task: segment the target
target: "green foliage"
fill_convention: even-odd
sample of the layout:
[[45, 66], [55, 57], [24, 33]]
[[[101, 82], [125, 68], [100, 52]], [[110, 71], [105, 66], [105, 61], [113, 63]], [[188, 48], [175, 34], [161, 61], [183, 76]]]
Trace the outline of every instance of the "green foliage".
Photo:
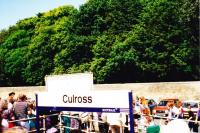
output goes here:
[[27, 36], [27, 32], [24, 30], [18, 30], [12, 34], [6, 39], [2, 45], [4, 47], [7, 49], [11, 50], [12, 49], [19, 48], [25, 46], [27, 46], [30, 40], [31, 39]]
[[[166, 81], [189, 80], [193, 80], [196, 78], [192, 76], [192, 73], [197, 72], [197, 69], [193, 67], [198, 65], [198, 61], [194, 64], [193, 64], [198, 52], [195, 50], [199, 48], [196, 44], [198, 43], [198, 35], [194, 32], [192, 27], [183, 24], [183, 23], [191, 20], [187, 18], [195, 18], [195, 15], [197, 21], [198, 16], [194, 14], [195, 10], [194, 9], [198, 8], [197, 4], [192, 4], [188, 2], [184, 1], [185, 2], [176, 1], [162, 0], [160, 1], [155, 1], [147, 2], [140, 15], [141, 24], [135, 25], [133, 30], [130, 34], [128, 39], [127, 37], [126, 43], [130, 45], [138, 51], [140, 51], [139, 55], [139, 59], [138, 66], [142, 71], [144, 75], [149, 75], [148, 78], [144, 78], [144, 81], [148, 81], [149, 79], [155, 81]], [[193, 7], [192, 10], [188, 9], [184, 10], [185, 4], [188, 4]], [[185, 12], [192, 15], [186, 17], [181, 15]], [[193, 23], [194, 25], [197, 23]]]
[[44, 85], [44, 79], [45, 75], [54, 74], [72, 73], [90, 71], [94, 73], [94, 83], [113, 83], [136, 82], [176, 81], [195, 80], [200, 80], [199, 55], [199, 17], [198, 15], [199, 9], [197, 0], [108, 0], [89, 0], [83, 5], [78, 10], [71, 6], [62, 6], [44, 13], [38, 13], [36, 17], [27, 18], [19, 21], [18, 23], [7, 30], [0, 31], [0, 86], [37, 85]]
[[74, 33], [88, 35], [94, 34], [98, 34], [98, 35], [104, 32], [108, 32], [111, 34], [119, 34], [125, 32], [130, 31], [133, 25], [139, 22], [137, 20], [141, 9], [141, 5], [139, 1], [140, 0], [90, 0], [87, 3], [80, 7], [80, 11], [78, 13], [75, 18], [75, 23], [74, 28], [76, 29]]
[[104, 82], [112, 83], [115, 82], [119, 83], [126, 82], [133, 82], [134, 80], [136, 83], [139, 78], [139, 71], [135, 63], [137, 62], [138, 56], [137, 51], [134, 51], [136, 50], [129, 47], [129, 46], [124, 43], [120, 42], [116, 42], [112, 49], [112, 51], [110, 54], [110, 56], [102, 70], [99, 70], [104, 74]]
[[114, 42], [115, 42], [116, 38], [117, 37], [111, 34], [108, 35], [103, 35], [98, 37], [97, 40], [96, 44], [93, 46], [92, 51], [94, 55], [95, 58], [107, 58], [109, 57], [109, 53], [110, 53], [112, 49], [111, 49]]
[[7, 81], [6, 74], [4, 70], [5, 60], [5, 55], [7, 51], [6, 49], [0, 48], [0, 86], [6, 86], [8, 82]]
[[[76, 68], [73, 66], [81, 65], [81, 64], [90, 62], [92, 59], [93, 55], [91, 50], [96, 39], [94, 38], [96, 37], [89, 36], [91, 37], [83, 36], [75, 36], [69, 39], [72, 39], [67, 41], [69, 41], [65, 48], [55, 56], [54, 60], [55, 64], [56, 73], [60, 71], [57, 70], [65, 71], [65, 72], [69, 71], [66, 69], [71, 69], [71, 67]], [[58, 67], [59, 69], [56, 68]]]
[[25, 62], [24, 57], [27, 51], [27, 49], [25, 48], [17, 48], [19, 49], [14, 49], [9, 51], [5, 56], [6, 60], [4, 61], [6, 62], [5, 65], [5, 69], [4, 69], [7, 76], [8, 81], [9, 85], [14, 86], [12, 85], [18, 86], [22, 84], [25, 84], [25, 79], [23, 77], [23, 73], [25, 65]]

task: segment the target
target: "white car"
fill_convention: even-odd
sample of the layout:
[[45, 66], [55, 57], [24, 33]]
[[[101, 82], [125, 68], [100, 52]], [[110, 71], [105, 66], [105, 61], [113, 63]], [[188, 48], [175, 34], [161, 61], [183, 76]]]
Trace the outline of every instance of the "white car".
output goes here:
[[188, 118], [189, 117], [188, 112], [188, 105], [192, 106], [191, 107], [191, 111], [194, 112], [195, 116], [197, 112], [200, 105], [200, 101], [194, 100], [187, 100], [182, 102], [183, 110], [184, 111], [183, 116], [184, 118]]

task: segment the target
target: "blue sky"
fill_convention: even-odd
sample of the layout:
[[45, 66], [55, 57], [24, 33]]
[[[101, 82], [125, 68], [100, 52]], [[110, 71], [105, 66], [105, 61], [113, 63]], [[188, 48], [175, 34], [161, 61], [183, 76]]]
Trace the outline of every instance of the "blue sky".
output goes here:
[[18, 21], [24, 18], [30, 17], [34, 16], [40, 12], [45, 12], [63, 5], [72, 5], [77, 8], [86, 2], [86, 0], [0, 0], [0, 30], [8, 28], [11, 25], [13, 25]]

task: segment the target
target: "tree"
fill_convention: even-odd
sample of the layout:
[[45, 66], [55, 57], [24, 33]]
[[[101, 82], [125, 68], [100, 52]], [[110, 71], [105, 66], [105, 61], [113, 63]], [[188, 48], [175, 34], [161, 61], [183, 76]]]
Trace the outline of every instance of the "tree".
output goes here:
[[25, 64], [24, 56], [25, 56], [27, 51], [26, 46], [25, 48], [21, 48], [10, 50], [6, 53], [5, 58], [5, 64], [4, 68], [6, 76], [7, 84], [10, 86], [19, 86], [23, 84], [24, 85], [26, 85], [25, 80], [23, 77], [23, 74], [26, 63]]
[[89, 0], [89, 1], [82, 6], [81, 6], [79, 10], [80, 10], [75, 17], [75, 21], [74, 25], [75, 33], [79, 35], [87, 35], [96, 34], [98, 35], [103, 33], [104, 32], [108, 32], [111, 34], [119, 34], [131, 30], [132, 26], [137, 23], [138, 23], [137, 19], [141, 10], [141, 5], [139, 1], [140, 0], [100, 0], [102, 1], [94, 0]]
[[[59, 53], [56, 55], [54, 61], [55, 61], [56, 69], [55, 73], [59, 73], [58, 69], [59, 70], [61, 70], [65, 72], [70, 72], [70, 70], [75, 70], [70, 67], [76, 67], [80, 65], [85, 63], [89, 63], [92, 59], [93, 55], [92, 50], [92, 48], [96, 41], [95, 37], [91, 36], [77, 36], [73, 35], [76, 37], [72, 37], [68, 44], [67, 44], [65, 49], [64, 49]], [[59, 69], [56, 68], [58, 67]]]
[[[197, 13], [198, 6], [198, 2], [191, 3], [190, 1], [171, 1], [167, 0], [153, 1], [149, 1], [147, 0], [144, 8], [140, 16], [140, 23], [134, 26], [134, 30], [130, 33], [130, 37], [126, 39], [126, 43], [138, 51], [140, 55], [139, 61], [137, 65], [142, 71], [143, 76], [145, 81], [168, 81], [197, 80], [200, 78], [196, 75], [199, 75], [196, 66], [198, 66], [198, 62], [197, 59], [199, 46], [197, 46], [198, 42], [198, 33], [197, 35], [198, 28], [197, 24], [198, 20], [198, 11]], [[188, 15], [182, 15], [186, 13]]]
[[199, 14], [198, 0], [120, 0], [89, 0], [78, 10], [71, 6], [64, 6], [42, 13], [38, 13], [37, 16], [20, 20], [16, 25], [12, 26], [7, 30], [0, 31], [0, 85], [6, 86], [23, 85], [44, 85], [44, 79], [45, 75], [91, 71], [94, 73], [94, 79], [96, 83], [148, 82], [198, 80], [200, 79], [199, 56]]
[[29, 43], [30, 39], [28, 36], [27, 32], [24, 30], [15, 29], [15, 31], [12, 31], [8, 37], [4, 40], [0, 46], [1, 52], [1, 60], [0, 58], [1, 70], [0, 68], [1, 77], [0, 81], [3, 82], [2, 85], [11, 86], [15, 85], [16, 86], [23, 84], [25, 85], [25, 83], [23, 77], [23, 71], [25, 66], [25, 62], [24, 57], [27, 51], [26, 52], [26, 48]]
[[24, 76], [26, 80], [27, 83], [31, 85], [43, 85], [44, 83], [44, 79], [45, 75], [47, 75], [53, 73], [54, 67], [54, 59], [55, 55], [61, 51], [61, 50], [66, 48], [67, 44], [66, 43], [68, 35], [70, 34], [71, 26], [73, 23], [72, 18], [77, 11], [76, 9], [70, 6], [63, 6], [58, 8], [42, 14], [38, 15], [37, 21], [35, 25], [34, 34], [33, 34], [31, 39], [31, 43], [29, 44], [28, 51], [25, 57], [27, 61], [27, 64], [25, 70]]

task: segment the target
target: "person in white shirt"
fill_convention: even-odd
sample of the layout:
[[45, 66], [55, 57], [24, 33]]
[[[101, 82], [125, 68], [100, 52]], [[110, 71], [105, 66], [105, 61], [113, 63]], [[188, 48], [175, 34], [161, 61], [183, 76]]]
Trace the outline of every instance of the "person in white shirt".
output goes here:
[[179, 110], [176, 104], [174, 104], [176, 105], [172, 107], [172, 112], [173, 116], [171, 117], [175, 118], [178, 118], [179, 114]]
[[[121, 127], [123, 127], [126, 121], [126, 114], [124, 113], [106, 113], [107, 119], [108, 124], [109, 122], [109, 133], [120, 133], [120, 126]], [[121, 128], [122, 131], [124, 129], [122, 128]]]

